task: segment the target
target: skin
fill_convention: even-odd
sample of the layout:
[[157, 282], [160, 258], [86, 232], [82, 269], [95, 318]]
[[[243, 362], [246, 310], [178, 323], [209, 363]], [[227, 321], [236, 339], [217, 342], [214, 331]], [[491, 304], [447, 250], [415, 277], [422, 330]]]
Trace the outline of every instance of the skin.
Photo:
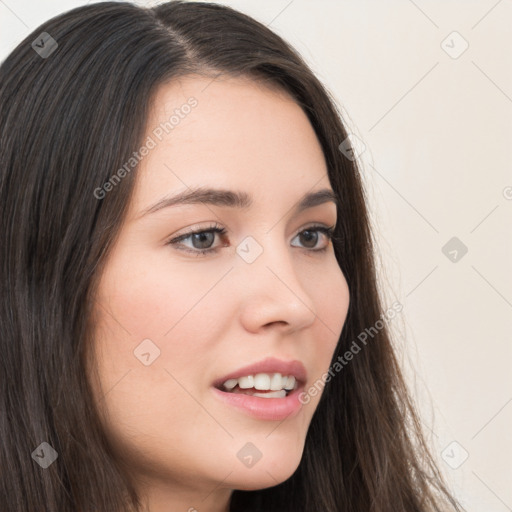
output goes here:
[[[317, 241], [297, 235], [314, 223], [332, 227], [336, 222], [336, 204], [328, 202], [292, 216], [292, 207], [308, 192], [331, 187], [321, 146], [305, 114], [288, 95], [245, 78], [205, 78], [190, 76], [162, 85], [155, 94], [147, 127], [147, 135], [193, 95], [199, 103], [139, 164], [135, 190], [126, 219], [102, 274], [96, 296], [94, 388], [106, 430], [120, 460], [129, 469], [150, 512], [190, 511], [226, 512], [233, 489], [253, 490], [274, 486], [292, 476], [300, 461], [308, 428], [321, 395], [317, 395], [294, 416], [280, 422], [256, 419], [216, 399], [211, 383], [230, 372], [270, 356], [285, 360], [299, 359], [308, 371], [307, 389], [327, 371], [346, 318], [349, 302], [349, 290], [328, 238], [319, 232]], [[201, 204], [169, 207], [141, 216], [145, 210], [165, 196], [193, 187], [206, 185], [248, 192], [254, 201], [249, 210]], [[227, 229], [226, 235], [216, 234], [202, 242], [189, 238], [180, 245], [195, 251], [206, 246], [219, 247], [216, 253], [197, 257], [165, 242], [190, 230], [208, 229], [214, 224]], [[263, 253], [250, 265], [236, 253], [236, 246], [250, 235], [263, 247]], [[144, 339], [150, 339], [161, 351], [159, 356], [147, 367], [133, 353]], [[249, 441], [263, 454], [251, 469], [240, 462], [236, 453]], [[312, 251], [327, 245], [326, 253]]]

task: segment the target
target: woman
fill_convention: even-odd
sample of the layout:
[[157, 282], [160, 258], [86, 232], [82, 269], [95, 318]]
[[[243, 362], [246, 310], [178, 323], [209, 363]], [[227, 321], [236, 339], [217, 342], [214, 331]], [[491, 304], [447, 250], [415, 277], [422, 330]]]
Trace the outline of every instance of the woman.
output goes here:
[[0, 220], [4, 241], [2, 245], [1, 369], [2, 511], [289, 511], [399, 512], [461, 510], [445, 487], [426, 446], [391, 347], [386, 322], [401, 310], [401, 304], [383, 305], [379, 299], [368, 216], [358, 168], [350, 154], [347, 135], [332, 99], [295, 51], [265, 26], [225, 6], [174, 1], [146, 9], [128, 3], [104, 2], [77, 8], [43, 24], [13, 51], [0, 67]]

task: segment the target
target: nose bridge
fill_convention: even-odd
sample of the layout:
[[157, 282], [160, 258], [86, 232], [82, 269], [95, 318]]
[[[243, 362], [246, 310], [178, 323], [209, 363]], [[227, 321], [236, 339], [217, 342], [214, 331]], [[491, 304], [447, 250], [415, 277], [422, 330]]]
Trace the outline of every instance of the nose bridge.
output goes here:
[[239, 270], [243, 275], [243, 281], [246, 288], [246, 306], [245, 310], [250, 317], [245, 319], [255, 328], [273, 322], [284, 322], [295, 329], [308, 325], [314, 321], [316, 314], [314, 302], [304, 287], [299, 275], [293, 263], [292, 248], [286, 246], [282, 239], [278, 237], [277, 232], [273, 234], [260, 235], [258, 240], [252, 236], [248, 236], [239, 243], [236, 250], [239, 257]]

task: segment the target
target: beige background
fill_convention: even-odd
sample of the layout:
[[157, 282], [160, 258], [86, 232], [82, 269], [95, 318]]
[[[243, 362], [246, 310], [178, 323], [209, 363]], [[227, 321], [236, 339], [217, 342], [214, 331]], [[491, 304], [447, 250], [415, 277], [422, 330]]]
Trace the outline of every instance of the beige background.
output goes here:
[[[382, 282], [387, 305], [398, 299], [405, 307], [392, 326], [408, 378], [421, 406], [425, 427], [444, 473], [469, 512], [512, 512], [512, 381], [511, 374], [512, 290], [512, 172], [510, 163], [512, 154], [512, 2], [505, 0], [458, 1], [396, 0], [381, 1], [243, 0], [224, 2], [264, 22], [297, 47], [338, 101], [362, 151], [359, 157], [365, 178], [381, 255]], [[18, 42], [50, 17], [87, 2], [71, 1], [0, 0], [0, 59], [4, 58]], [[469, 249], [464, 256], [457, 245], [442, 249], [454, 236]], [[139, 1], [140, 6], [157, 3]]]

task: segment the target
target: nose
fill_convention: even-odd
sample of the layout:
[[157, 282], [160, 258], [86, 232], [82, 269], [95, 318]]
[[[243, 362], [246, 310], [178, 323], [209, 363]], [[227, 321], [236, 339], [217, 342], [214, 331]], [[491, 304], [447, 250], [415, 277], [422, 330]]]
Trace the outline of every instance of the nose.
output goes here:
[[285, 333], [290, 333], [310, 326], [317, 318], [315, 302], [304, 286], [290, 250], [278, 246], [278, 242], [269, 240], [262, 252], [251, 264], [242, 259], [238, 263], [236, 270], [236, 277], [241, 288], [238, 292], [242, 298], [241, 321], [247, 330], [256, 333], [275, 324]]

